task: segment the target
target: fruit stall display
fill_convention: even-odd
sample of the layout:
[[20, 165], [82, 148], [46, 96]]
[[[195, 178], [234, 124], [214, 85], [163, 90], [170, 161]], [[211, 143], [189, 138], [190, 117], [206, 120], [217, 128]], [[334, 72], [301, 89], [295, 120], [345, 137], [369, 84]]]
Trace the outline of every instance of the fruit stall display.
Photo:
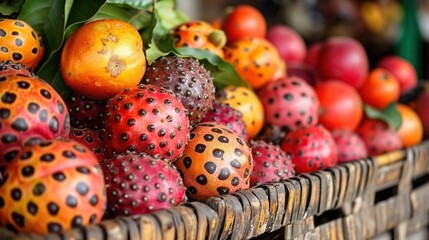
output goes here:
[[383, 235], [388, 239], [404, 239], [429, 226], [429, 143], [425, 139], [429, 134], [429, 89], [419, 80], [413, 64], [398, 55], [384, 56], [374, 67], [370, 66], [366, 50], [358, 40], [345, 36], [333, 36], [308, 45], [295, 30], [284, 24], [269, 25], [259, 10], [251, 5], [241, 4], [229, 9], [214, 22], [191, 19], [178, 10], [173, 0], [145, 1], [117, 0], [73, 1], [53, 1], [19, 0], [0, 3], [0, 206], [0, 235], [2, 239], [367, 239]]

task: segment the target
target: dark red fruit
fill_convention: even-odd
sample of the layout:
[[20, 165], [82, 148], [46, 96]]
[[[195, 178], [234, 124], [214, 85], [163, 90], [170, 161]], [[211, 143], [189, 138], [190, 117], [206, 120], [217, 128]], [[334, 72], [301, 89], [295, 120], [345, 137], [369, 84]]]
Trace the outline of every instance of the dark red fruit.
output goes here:
[[69, 99], [65, 101], [68, 108], [70, 114], [71, 126], [78, 128], [87, 128], [96, 130], [103, 129], [104, 126], [103, 119], [106, 109], [107, 101], [101, 100], [97, 100], [89, 98], [88, 97], [75, 92], [73, 92]]
[[72, 128], [70, 133], [69, 138], [78, 142], [87, 147], [91, 150], [100, 162], [105, 159], [108, 158], [107, 152], [102, 140], [103, 136], [103, 132], [90, 129], [84, 129]]

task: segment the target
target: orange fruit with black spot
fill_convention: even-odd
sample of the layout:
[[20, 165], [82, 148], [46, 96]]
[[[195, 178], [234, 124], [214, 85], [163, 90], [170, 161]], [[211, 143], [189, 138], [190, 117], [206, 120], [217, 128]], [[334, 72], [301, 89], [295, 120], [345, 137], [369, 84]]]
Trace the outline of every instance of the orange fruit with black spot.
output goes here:
[[264, 108], [260, 99], [256, 93], [252, 90], [248, 88], [240, 86], [228, 86], [216, 92], [216, 98], [219, 102], [230, 105], [233, 108], [237, 110], [242, 114], [242, 118], [246, 126], [248, 141], [254, 137], [259, 133], [263, 126], [264, 122]]
[[190, 132], [190, 140], [185, 149], [183, 154], [174, 164], [183, 178], [183, 182], [187, 189], [187, 195], [192, 199], [202, 201], [211, 197], [231, 193], [248, 188], [253, 167], [253, 160], [250, 148], [236, 133], [224, 125], [213, 122], [198, 123]]
[[223, 48], [226, 42], [226, 35], [222, 30], [216, 29], [208, 23], [204, 21], [189, 21], [191, 22], [186, 22], [174, 28], [170, 34], [172, 35], [175, 45], [175, 47], [187, 47], [200, 49], [209, 51], [218, 56], [222, 59], [224, 57]]
[[115, 19], [105, 19], [88, 22], [73, 32], [67, 40], [62, 51], [61, 60], [61, 74], [66, 84], [74, 91], [94, 99], [101, 100], [107, 100], [124, 89], [134, 87], [139, 83], [145, 72], [146, 68], [146, 60], [143, 48], [143, 41], [138, 31], [131, 24]]
[[0, 61], [2, 60], [6, 61], [9, 60], [15, 63], [20, 63], [28, 67], [32, 70], [36, 67], [38, 63], [42, 60], [44, 52], [44, 48], [43, 43], [39, 37], [36, 31], [26, 22], [21, 20], [0, 18]]
[[236, 41], [229, 46], [225, 48], [225, 60], [231, 64], [243, 79], [249, 83], [254, 89], [259, 89], [272, 79], [281, 65], [281, 60], [277, 49], [267, 40], [263, 38], [247, 38], [245, 39], [241, 39]]
[[409, 147], [418, 144], [422, 141], [423, 137], [423, 128], [422, 121], [414, 110], [409, 106], [403, 104], [397, 103], [397, 109], [402, 117], [402, 121], [401, 125], [397, 131], [400, 138], [404, 147]]
[[399, 82], [394, 75], [387, 70], [380, 68], [374, 68], [369, 74], [359, 91], [363, 101], [364, 102], [378, 109], [382, 109], [388, 106], [390, 103], [398, 101], [400, 94], [400, 86]]

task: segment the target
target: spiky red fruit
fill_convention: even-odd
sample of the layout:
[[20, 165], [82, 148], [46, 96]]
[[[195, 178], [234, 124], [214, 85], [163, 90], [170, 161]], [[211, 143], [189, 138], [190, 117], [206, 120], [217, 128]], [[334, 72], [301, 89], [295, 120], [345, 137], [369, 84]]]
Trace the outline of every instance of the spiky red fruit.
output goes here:
[[337, 163], [337, 151], [335, 143], [330, 132], [321, 125], [314, 126], [309, 126], [295, 130], [287, 134], [281, 143], [281, 147], [286, 153], [291, 155], [293, 163], [295, 164], [295, 168], [298, 173], [310, 172], [329, 167], [335, 166]]
[[7, 61], [0, 61], [0, 76], [11, 75], [17, 75], [30, 77], [34, 77], [35, 75], [34, 73], [29, 70], [27, 66], [25, 66], [20, 63], [13, 63], [13, 62], [9, 60]]
[[243, 140], [247, 141], [247, 132], [245, 123], [242, 118], [242, 113], [227, 104], [222, 103], [216, 100], [213, 103], [213, 108], [207, 112], [205, 116], [202, 118], [201, 122], [214, 122], [225, 125], [227, 127], [239, 135]]
[[382, 154], [388, 152], [400, 149], [402, 146], [402, 142], [398, 134], [395, 130], [385, 123], [379, 120], [365, 118], [357, 130], [357, 132], [363, 140], [370, 156], [374, 156]]
[[86, 128], [98, 130], [104, 128], [103, 119], [106, 109], [107, 101], [101, 100], [96, 100], [75, 92], [65, 101], [68, 108], [70, 114], [71, 126], [78, 128]]
[[107, 200], [107, 209], [106, 213], [107, 217], [126, 216], [148, 213], [156, 210], [169, 208], [182, 202], [186, 199], [185, 190], [181, 176], [172, 165], [163, 160], [155, 158], [143, 153], [139, 154], [134, 154], [118, 155], [111, 159], [103, 161], [101, 165], [105, 177]]
[[163, 158], [167, 158], [171, 161], [175, 161], [183, 152], [188, 140], [190, 128], [189, 123], [184, 106], [176, 96], [170, 90], [160, 87], [140, 84], [140, 85], [131, 89], [125, 89], [113, 98], [109, 100], [105, 117], [105, 132], [103, 140], [108, 152], [112, 156], [116, 153], [123, 153], [130, 151], [143, 152]]
[[364, 158], [368, 156], [367, 151], [365, 144], [360, 136], [356, 133], [346, 129], [337, 129], [331, 132], [331, 133], [337, 147], [338, 162], [343, 163]]
[[285, 153], [278, 145], [274, 145], [261, 140], [257, 141], [251, 141], [249, 145], [251, 149], [254, 162], [254, 167], [250, 179], [250, 186], [253, 186], [288, 179], [296, 175], [293, 162], [292, 164], [291, 156]]
[[74, 141], [78, 142], [87, 147], [91, 150], [100, 162], [108, 157], [105, 146], [104, 145], [102, 140], [103, 134], [101, 131], [98, 131], [90, 129], [85, 129], [72, 128], [70, 132], [69, 139], [76, 140]]

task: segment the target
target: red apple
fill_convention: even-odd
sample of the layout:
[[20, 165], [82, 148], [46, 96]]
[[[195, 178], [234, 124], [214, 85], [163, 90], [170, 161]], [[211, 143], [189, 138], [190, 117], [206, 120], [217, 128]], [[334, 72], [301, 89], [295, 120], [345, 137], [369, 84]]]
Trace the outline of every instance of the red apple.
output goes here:
[[416, 71], [414, 67], [410, 62], [403, 58], [396, 56], [391, 55], [383, 58], [379, 61], [378, 66], [387, 70], [393, 74], [400, 83], [401, 94], [402, 94], [416, 87], [418, 82], [417, 79], [417, 75]]
[[313, 42], [309, 47], [307, 53], [306, 58], [304, 62], [310, 66], [314, 69], [317, 69], [317, 64], [320, 51], [323, 45], [323, 42]]
[[422, 92], [417, 99], [416, 104], [416, 111], [422, 122], [424, 131], [424, 135], [427, 137], [429, 137], [429, 91], [427, 90], [426, 90]]
[[300, 62], [304, 61], [307, 52], [306, 45], [304, 41], [300, 35], [294, 30], [287, 26], [282, 24], [278, 24], [269, 28], [267, 32], [266, 38], [278, 49], [279, 53], [282, 58], [287, 64], [291, 62], [296, 62], [294, 61]]
[[357, 89], [361, 87], [367, 76], [369, 67], [367, 55], [364, 48], [360, 42], [350, 37], [330, 37], [321, 47], [317, 63], [317, 71], [318, 75], [321, 80], [327, 80], [334, 79], [342, 81]]

